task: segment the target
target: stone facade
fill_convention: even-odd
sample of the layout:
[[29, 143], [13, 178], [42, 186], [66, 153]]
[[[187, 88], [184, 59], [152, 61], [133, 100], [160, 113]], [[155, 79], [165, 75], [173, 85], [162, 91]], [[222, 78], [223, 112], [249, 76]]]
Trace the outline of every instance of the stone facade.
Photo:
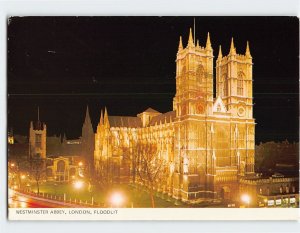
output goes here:
[[239, 192], [241, 195], [246, 194], [248, 195], [251, 201], [251, 206], [256, 207], [256, 206], [263, 207], [280, 207], [278, 206], [287, 207], [299, 207], [299, 177], [287, 177], [276, 175], [272, 175], [274, 176], [262, 178], [258, 177], [249, 179], [241, 179], [240, 182]]
[[80, 177], [80, 171], [81, 167], [77, 164], [80, 158], [74, 157], [62, 156], [60, 156], [56, 158], [48, 158], [47, 161], [47, 166], [46, 171], [47, 179], [48, 181], [63, 182], [68, 182], [75, 179], [75, 178]]
[[135, 182], [135, 169], [141, 169], [134, 165], [135, 157], [142, 154], [153, 153], [167, 167], [164, 171], [166, 179], [162, 179], [156, 188], [168, 193], [175, 198], [188, 202], [196, 202], [205, 198], [213, 198], [234, 199], [238, 190], [238, 180], [242, 177], [250, 177], [254, 175], [255, 122], [253, 118], [252, 93], [252, 57], [247, 43], [245, 55], [238, 55], [232, 39], [229, 55], [223, 57], [220, 46], [216, 69], [216, 94], [214, 99], [213, 85], [213, 51], [208, 33], [206, 47], [199, 46], [199, 42], [195, 45], [191, 29], [187, 46], [183, 48], [181, 36], [176, 61], [176, 92], [173, 102], [173, 111], [165, 113], [160, 113], [150, 108], [134, 117], [122, 116], [109, 116], [106, 108], [103, 116], [102, 111], [95, 138], [95, 145], [94, 160], [96, 172], [100, 179], [104, 177], [103, 170], [111, 182]]
[[31, 159], [35, 157], [35, 156], [39, 156], [43, 159], [46, 159], [46, 134], [47, 130], [46, 128], [46, 124], [41, 122], [38, 119], [38, 121], [30, 123], [29, 136], [29, 159]]

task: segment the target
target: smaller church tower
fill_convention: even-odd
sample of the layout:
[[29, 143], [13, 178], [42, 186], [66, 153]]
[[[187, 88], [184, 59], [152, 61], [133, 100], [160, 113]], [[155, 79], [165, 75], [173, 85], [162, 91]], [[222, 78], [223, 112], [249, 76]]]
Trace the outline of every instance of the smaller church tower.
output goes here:
[[87, 168], [91, 176], [92, 174], [93, 176], [94, 168], [94, 155], [95, 141], [95, 137], [92, 124], [90, 117], [89, 110], [88, 106], [87, 105], [85, 119], [82, 128], [82, 155], [85, 160], [87, 164]]
[[38, 112], [37, 121], [32, 121], [30, 122], [29, 139], [29, 159], [31, 159], [37, 156], [38, 156], [43, 159], [47, 158], [46, 157], [46, 124], [41, 122], [39, 118], [39, 109], [38, 107]]

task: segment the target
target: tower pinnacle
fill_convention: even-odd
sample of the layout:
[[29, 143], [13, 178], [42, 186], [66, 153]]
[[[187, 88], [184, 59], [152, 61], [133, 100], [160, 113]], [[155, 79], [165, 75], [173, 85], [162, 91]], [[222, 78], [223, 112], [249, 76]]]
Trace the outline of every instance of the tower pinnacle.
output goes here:
[[192, 34], [192, 30], [190, 27], [189, 38], [188, 43], [188, 47], [194, 47], [193, 35]]
[[249, 44], [248, 40], [247, 42], [246, 51], [245, 55], [249, 58], [252, 58], [250, 51]]
[[87, 105], [86, 112], [85, 121], [86, 123], [90, 123], [91, 121], [89, 114], [89, 109]]
[[180, 37], [179, 44], [178, 51], [181, 51], [183, 48], [182, 39], [181, 35]]
[[222, 53], [222, 49], [220, 44], [219, 47], [219, 52], [217, 60], [222, 59], [222, 55], [223, 57]]
[[235, 55], [236, 54], [236, 50], [234, 46], [234, 41], [233, 36], [231, 40], [230, 53], [228, 54]]
[[103, 112], [101, 108], [100, 120], [99, 124], [102, 125], [103, 125]]
[[207, 35], [206, 48], [208, 50], [212, 50], [210, 38], [210, 34], [209, 31]]
[[104, 117], [104, 123], [103, 121], [104, 125], [109, 125], [108, 114], [107, 109], [105, 106]]

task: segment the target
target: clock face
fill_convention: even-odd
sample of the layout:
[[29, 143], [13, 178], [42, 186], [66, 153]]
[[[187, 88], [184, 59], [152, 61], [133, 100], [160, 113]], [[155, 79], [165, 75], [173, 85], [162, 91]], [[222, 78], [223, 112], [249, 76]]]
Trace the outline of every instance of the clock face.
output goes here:
[[201, 103], [198, 103], [197, 106], [197, 113], [199, 114], [203, 114], [204, 112], [204, 105], [201, 101]]
[[239, 107], [238, 110], [238, 115], [240, 116], [244, 116], [245, 114], [245, 109], [243, 107]]

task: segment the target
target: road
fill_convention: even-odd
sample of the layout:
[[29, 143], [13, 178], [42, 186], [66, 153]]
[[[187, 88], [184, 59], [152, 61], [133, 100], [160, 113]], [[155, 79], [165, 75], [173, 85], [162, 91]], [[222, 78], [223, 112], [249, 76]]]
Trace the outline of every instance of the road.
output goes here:
[[8, 202], [9, 208], [66, 208], [69, 206], [62, 205], [55, 203], [47, 202], [49, 201], [38, 200], [33, 197], [31, 197], [28, 195], [24, 195], [20, 193], [18, 193], [13, 190], [9, 189], [8, 198]]

